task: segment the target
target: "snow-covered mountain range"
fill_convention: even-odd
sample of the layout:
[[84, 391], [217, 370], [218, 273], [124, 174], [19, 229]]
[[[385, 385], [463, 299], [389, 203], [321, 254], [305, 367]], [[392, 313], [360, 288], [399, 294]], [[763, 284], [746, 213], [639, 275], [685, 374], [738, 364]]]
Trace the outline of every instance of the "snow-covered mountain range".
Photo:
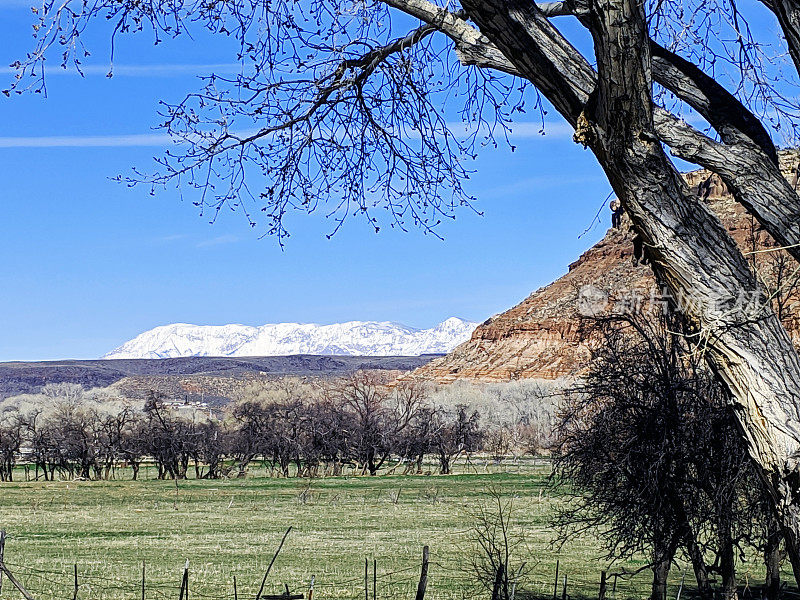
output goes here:
[[303, 354], [326, 355], [383, 356], [413, 356], [432, 353], [446, 353], [469, 338], [477, 324], [453, 317], [429, 329], [417, 329], [391, 322], [357, 321], [327, 325], [287, 323], [265, 325], [257, 327], [233, 324], [220, 326], [200, 326], [188, 324], [174, 324], [157, 327], [141, 334], [102, 357], [106, 359], [168, 358], [198, 356], [277, 356]]

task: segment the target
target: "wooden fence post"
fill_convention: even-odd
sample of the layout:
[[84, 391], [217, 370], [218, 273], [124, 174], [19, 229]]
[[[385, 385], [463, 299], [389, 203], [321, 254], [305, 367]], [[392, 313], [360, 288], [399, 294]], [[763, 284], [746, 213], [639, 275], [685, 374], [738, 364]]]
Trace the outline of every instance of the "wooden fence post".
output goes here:
[[428, 575], [429, 555], [429, 548], [426, 544], [423, 548], [423, 555], [420, 579], [419, 581], [415, 600], [423, 600], [426, 592]]
[[564, 574], [563, 579], [562, 596], [562, 600], [567, 600], [568, 596], [567, 595], [567, 576], [568, 575]]
[[142, 568], [141, 589], [141, 600], [145, 600], [145, 587], [146, 583], [145, 574], [145, 562], [143, 559], [142, 564]]
[[373, 600], [377, 600], [377, 572], [376, 559], [373, 559]]
[[[4, 551], [6, 534], [5, 530], [0, 530], [0, 563], [4, 563]], [[2, 592], [2, 588], [3, 572], [4, 571], [0, 570], [0, 595]]]
[[235, 574], [233, 577], [233, 586], [234, 596], [234, 600], [238, 600], [237, 580]]
[[187, 558], [185, 565], [181, 584], [180, 589], [179, 600], [188, 600], [189, 596], [189, 561]]
[[606, 571], [601, 571], [600, 586], [599, 594], [598, 596], [598, 600], [605, 600], [606, 594]]
[[77, 563], [75, 563], [74, 566], [74, 587], [73, 596], [72, 600], [77, 600], [78, 590], [78, 582], [77, 567]]
[[4, 551], [6, 535], [5, 530], [0, 530], [0, 584], [2, 584], [2, 577], [4, 573], [9, 581], [22, 595], [27, 600], [34, 600], [30, 594], [14, 576], [8, 569], [4, 561]]
[[314, 589], [315, 577], [316, 576], [312, 575], [309, 586], [308, 599], [308, 600], [312, 600], [313, 594]]
[[365, 600], [369, 600], [368, 589], [368, 560], [366, 557], [365, 559], [364, 583], [365, 587], [364, 589], [365, 595]]
[[553, 600], [557, 600], [557, 595], [559, 580], [559, 561], [557, 558], [555, 574], [555, 579], [553, 595]]

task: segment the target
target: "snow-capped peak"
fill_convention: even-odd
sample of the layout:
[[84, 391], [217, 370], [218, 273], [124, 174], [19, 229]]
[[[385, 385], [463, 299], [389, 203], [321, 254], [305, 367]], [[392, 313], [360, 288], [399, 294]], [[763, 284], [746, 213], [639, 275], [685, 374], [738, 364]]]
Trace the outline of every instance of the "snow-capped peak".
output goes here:
[[446, 353], [468, 339], [477, 324], [456, 317], [452, 317], [429, 329], [417, 329], [393, 322], [353, 321], [328, 325], [290, 323], [268, 324], [257, 327], [234, 324], [218, 326], [201, 326], [179, 323], [157, 327], [143, 333], [105, 355], [104, 359], [165, 358], [200, 356], [277, 356], [298, 354], [384, 356], [412, 356], [431, 353]]

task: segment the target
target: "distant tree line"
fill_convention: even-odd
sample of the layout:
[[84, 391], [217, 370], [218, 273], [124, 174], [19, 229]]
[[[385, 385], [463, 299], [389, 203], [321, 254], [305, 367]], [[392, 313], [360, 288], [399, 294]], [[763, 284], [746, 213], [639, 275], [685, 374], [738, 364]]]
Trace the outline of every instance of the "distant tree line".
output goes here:
[[393, 472], [422, 473], [425, 459], [435, 461], [441, 474], [450, 474], [454, 460], [482, 450], [499, 459], [513, 449], [518, 453], [538, 450], [547, 436], [542, 433], [542, 424], [528, 412], [518, 410], [515, 418], [500, 425], [487, 423], [478, 410], [461, 403], [441, 404], [432, 399], [427, 387], [413, 382], [389, 383], [382, 374], [362, 372], [310, 388], [288, 382], [265, 397], [242, 398], [217, 417], [196, 410], [188, 416], [164, 395], [150, 391], [141, 410], [125, 404], [111, 408], [84, 402], [81, 386], [61, 385], [50, 389], [51, 408], [9, 412], [0, 418], [0, 480], [12, 480], [17, 463], [28, 472], [26, 476], [46, 480], [61, 478], [110, 479], [120, 467], [127, 467], [136, 480], [143, 463], [154, 464], [161, 479], [210, 478], [245, 475], [254, 462], [265, 467], [270, 474], [282, 477], [336, 475], [346, 470], [370, 476], [390, 468]]

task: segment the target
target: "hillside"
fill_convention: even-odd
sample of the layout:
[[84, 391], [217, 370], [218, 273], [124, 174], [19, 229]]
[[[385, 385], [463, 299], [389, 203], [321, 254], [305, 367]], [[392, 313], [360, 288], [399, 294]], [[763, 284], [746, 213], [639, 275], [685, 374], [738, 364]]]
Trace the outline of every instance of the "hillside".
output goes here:
[[230, 358], [224, 357], [197, 357], [154, 360], [141, 359], [29, 362], [14, 362], [0, 363], [0, 400], [20, 394], [38, 393], [44, 385], [55, 383], [74, 383], [82, 385], [85, 389], [106, 387], [114, 385], [130, 397], [141, 397], [149, 388], [163, 391], [171, 396], [192, 398], [202, 396], [224, 399], [231, 390], [255, 378], [271, 378], [289, 375], [298, 376], [336, 376], [362, 369], [376, 370], [409, 371], [429, 362], [435, 355], [411, 357], [342, 357], [299, 355], [298, 356]]
[[[443, 357], [432, 361], [414, 372], [411, 377], [447, 383], [459, 380], [493, 382], [528, 378], [553, 379], [578, 375], [589, 363], [592, 337], [582, 325], [582, 312], [599, 304], [608, 306], [634, 299], [649, 298], [656, 285], [650, 269], [633, 261], [633, 237], [624, 217], [619, 229], [610, 229], [602, 240], [589, 249], [570, 265], [567, 273], [552, 283], [536, 291], [516, 306], [491, 318], [476, 328], [470, 339]], [[708, 182], [708, 203], [744, 251], [775, 245], [772, 241], [731, 197], [718, 177], [707, 171], [701, 170], [686, 174], [687, 183], [698, 193], [701, 183]], [[798, 163], [798, 151], [783, 151], [781, 155], [781, 168], [787, 178], [791, 177]], [[793, 309], [784, 321], [795, 339], [800, 331], [800, 322], [790, 315], [797, 312], [797, 299], [793, 297], [789, 303]], [[750, 254], [759, 267], [780, 255], [773, 253]]]

